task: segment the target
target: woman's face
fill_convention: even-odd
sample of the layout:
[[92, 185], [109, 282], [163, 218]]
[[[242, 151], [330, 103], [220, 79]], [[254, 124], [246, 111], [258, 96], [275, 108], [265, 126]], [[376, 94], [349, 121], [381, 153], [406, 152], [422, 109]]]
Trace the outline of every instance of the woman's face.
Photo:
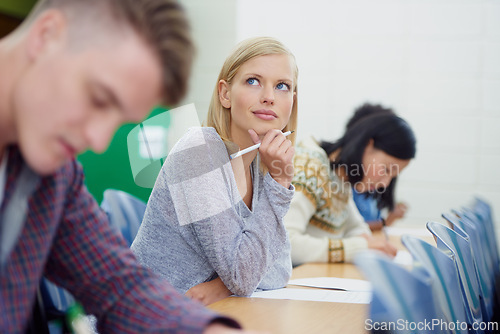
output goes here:
[[372, 138], [365, 149], [362, 160], [361, 172], [364, 175], [362, 180], [354, 185], [355, 189], [359, 192], [363, 192], [381, 190], [386, 188], [394, 177], [398, 176], [401, 171], [409, 164], [410, 160], [404, 160], [396, 158], [375, 147]]
[[254, 129], [259, 136], [263, 136], [271, 129], [283, 129], [289, 121], [295, 96], [293, 91], [295, 84], [292, 63], [288, 55], [273, 54], [256, 57], [249, 60], [241, 66], [230, 84], [223, 80], [219, 84], [219, 97], [223, 106], [230, 109], [231, 115], [231, 136], [233, 140], [239, 136], [248, 137], [248, 129]]

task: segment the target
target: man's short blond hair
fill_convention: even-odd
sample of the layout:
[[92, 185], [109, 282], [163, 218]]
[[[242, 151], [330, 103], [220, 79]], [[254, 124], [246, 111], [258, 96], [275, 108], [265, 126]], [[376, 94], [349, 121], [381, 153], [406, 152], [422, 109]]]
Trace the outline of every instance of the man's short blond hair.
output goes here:
[[91, 35], [98, 36], [107, 32], [98, 29], [124, 26], [132, 28], [151, 48], [159, 60], [163, 70], [163, 102], [167, 105], [173, 105], [179, 102], [186, 93], [194, 54], [194, 47], [191, 36], [190, 27], [184, 10], [177, 0], [39, 0], [23, 25], [27, 27], [44, 11], [50, 9], [60, 10], [67, 15], [69, 25], [76, 25], [85, 24], [85, 29], [96, 27], [95, 31], [90, 31]]

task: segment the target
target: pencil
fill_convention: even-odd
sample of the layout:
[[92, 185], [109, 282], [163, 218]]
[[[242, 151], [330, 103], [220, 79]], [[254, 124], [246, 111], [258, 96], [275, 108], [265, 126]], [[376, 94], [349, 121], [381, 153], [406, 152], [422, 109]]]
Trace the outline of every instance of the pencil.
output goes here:
[[[231, 160], [249, 152], [253, 151], [257, 149], [261, 146], [261, 143], [259, 143], [242, 150], [230, 155], [230, 160]], [[284, 133], [282, 133], [286, 136], [287, 136], [294, 132], [294, 130], [290, 131], [288, 131]]]
[[386, 241], [390, 240], [389, 239], [388, 234], [386, 228], [386, 220], [383, 218], [381, 218], [381, 220], [383, 227], [382, 225], [382, 230], [384, 234]]

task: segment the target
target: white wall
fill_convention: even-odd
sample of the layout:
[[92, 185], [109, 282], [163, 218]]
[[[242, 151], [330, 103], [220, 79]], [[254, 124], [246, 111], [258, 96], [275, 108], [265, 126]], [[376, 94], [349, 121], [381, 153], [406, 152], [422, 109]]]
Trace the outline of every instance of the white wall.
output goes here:
[[401, 175], [397, 196], [410, 204], [407, 222], [422, 224], [429, 220], [439, 220], [442, 212], [468, 203], [473, 194], [482, 195], [493, 204], [498, 222], [500, 214], [500, 1], [462, 0], [307, 0], [211, 0], [183, 0], [194, 19], [195, 33], [200, 49], [193, 88], [186, 102], [195, 102], [200, 116], [204, 115], [218, 73], [225, 57], [235, 43], [250, 36], [265, 35], [277, 37], [289, 47], [296, 56], [299, 68], [299, 139], [312, 134], [319, 139], [333, 140], [341, 136], [344, 125], [354, 108], [366, 101], [390, 106], [410, 123], [416, 133], [418, 144], [417, 157]]
[[204, 121], [215, 84], [220, 70], [225, 59], [235, 44], [237, 37], [235, 12], [238, 4], [233, 0], [180, 0], [187, 12], [189, 17], [197, 50], [192, 76], [190, 82], [190, 89], [185, 99], [180, 105], [194, 103], [201, 121]]

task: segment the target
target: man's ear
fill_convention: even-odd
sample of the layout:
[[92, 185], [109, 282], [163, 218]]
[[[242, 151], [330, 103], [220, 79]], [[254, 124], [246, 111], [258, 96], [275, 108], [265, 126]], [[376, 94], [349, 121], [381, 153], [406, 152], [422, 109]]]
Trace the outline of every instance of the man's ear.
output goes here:
[[36, 59], [39, 56], [51, 50], [55, 46], [63, 42], [64, 38], [66, 38], [67, 30], [67, 23], [66, 18], [62, 12], [54, 9], [50, 9], [41, 13], [29, 27], [26, 46], [26, 50], [28, 57], [32, 60]]
[[231, 108], [230, 89], [229, 84], [224, 80], [220, 80], [218, 84], [218, 89], [219, 99], [223, 107], [228, 109]]

